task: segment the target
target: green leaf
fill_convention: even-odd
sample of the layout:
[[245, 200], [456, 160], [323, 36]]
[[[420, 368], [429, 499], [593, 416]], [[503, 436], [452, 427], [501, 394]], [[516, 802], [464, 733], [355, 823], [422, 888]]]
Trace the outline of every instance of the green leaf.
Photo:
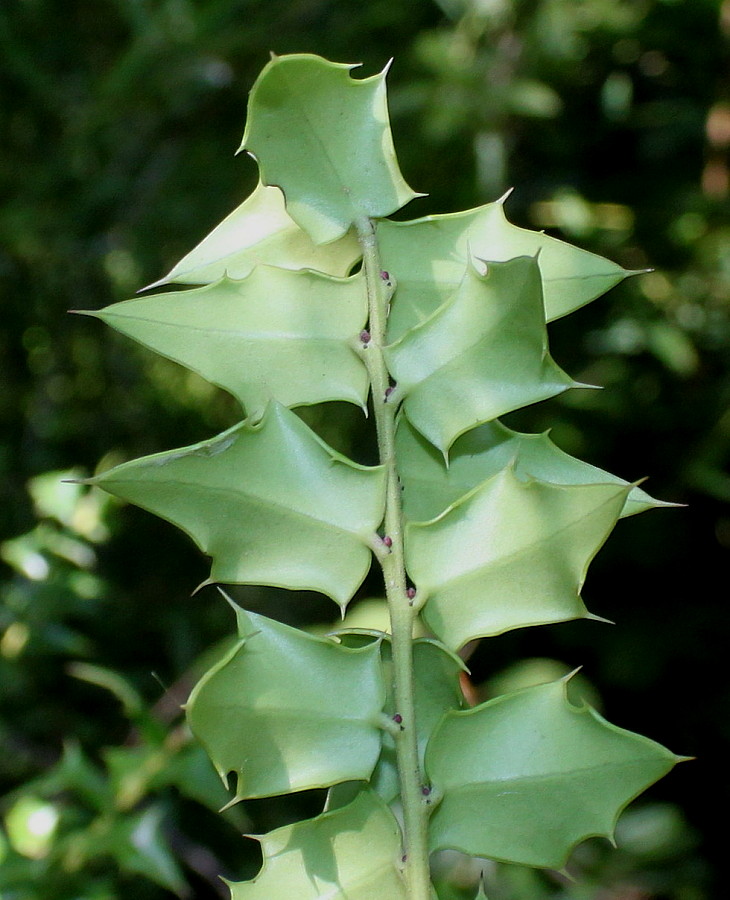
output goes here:
[[183, 529], [212, 560], [210, 582], [267, 584], [286, 588], [319, 590], [344, 606], [358, 588], [370, 567], [371, 551], [383, 515], [385, 484], [383, 468], [358, 466], [326, 445], [293, 412], [273, 402], [259, 424], [241, 423], [212, 439], [176, 450], [156, 454], [122, 464], [87, 481], [163, 517]]
[[463, 212], [430, 216], [406, 222], [385, 221], [378, 223], [377, 232], [383, 267], [394, 274], [398, 284], [388, 323], [390, 341], [394, 341], [411, 328], [428, 318], [453, 292], [461, 282], [465, 267], [471, 257], [492, 261], [507, 261], [519, 256], [537, 256], [543, 283], [545, 311], [547, 322], [559, 318], [587, 304], [633, 273], [605, 259], [541, 233], [520, 228], [508, 222], [504, 213], [502, 200]]
[[397, 163], [388, 118], [385, 81], [386, 71], [362, 80], [353, 80], [349, 74], [354, 65], [332, 63], [314, 55], [294, 54], [272, 59], [259, 76], [251, 92], [246, 127], [241, 148], [249, 151], [258, 161], [262, 183], [280, 186], [285, 196], [288, 214], [319, 244], [341, 238], [360, 218], [387, 216], [417, 196], [404, 181]]
[[411, 423], [445, 455], [455, 439], [470, 428], [521, 407], [551, 397], [577, 385], [554, 362], [548, 353], [540, 275], [537, 260], [530, 257], [519, 257], [507, 262], [490, 264], [483, 276], [473, 263], [468, 265], [463, 280], [453, 296], [430, 317], [385, 349], [386, 361], [399, 391], [404, 397], [404, 411]]
[[232, 900], [271, 900], [285, 897], [300, 900], [370, 900], [377, 898], [392, 900], [407, 900], [406, 888], [397, 863], [401, 854], [400, 832], [396, 820], [384, 803], [372, 791], [362, 791], [349, 806], [324, 813], [316, 818], [280, 828], [260, 837], [264, 859], [263, 869], [253, 881], [229, 884]]
[[86, 805], [99, 812], [107, 809], [113, 802], [113, 795], [109, 781], [102, 772], [84, 753], [74, 739], [65, 741], [60, 760], [36, 778], [24, 782], [22, 789], [23, 795], [36, 793], [45, 798], [53, 797], [60, 794], [77, 794]]
[[[511, 464], [518, 479], [524, 481], [530, 478], [554, 484], [572, 485], [605, 483], [628, 486], [628, 482], [565, 453], [552, 442], [547, 432], [539, 435], [516, 432], [496, 421], [482, 425], [465, 433], [454, 443], [449, 452], [449, 466], [445, 465], [442, 455], [412, 427], [405, 417], [400, 418], [396, 435], [396, 453], [399, 475], [403, 488], [404, 514], [413, 521], [423, 521], [435, 518], [477, 486]], [[676, 505], [654, 499], [640, 488], [633, 486], [620, 515], [626, 517], [654, 507], [666, 507]]]
[[259, 418], [270, 398], [290, 406], [345, 399], [364, 408], [369, 386], [366, 369], [353, 348], [367, 320], [367, 303], [363, 275], [340, 279], [309, 271], [293, 272], [261, 265], [240, 282], [224, 279], [207, 287], [128, 300], [91, 314], [150, 348], [182, 364], [236, 396], [250, 417]]
[[232, 279], [243, 279], [258, 265], [268, 265], [288, 269], [313, 269], [335, 276], [345, 277], [362, 254], [354, 232], [349, 232], [338, 240], [324, 245], [316, 245], [305, 231], [298, 226], [287, 213], [282, 192], [278, 187], [259, 184], [253, 193], [217, 226], [163, 278], [148, 287], [152, 288], [171, 283], [208, 284], [226, 276]]
[[[413, 643], [413, 665], [415, 712], [419, 757], [422, 764], [428, 741], [446, 711], [460, 708], [465, 704], [459, 683], [459, 673], [463, 667], [462, 663], [438, 643], [427, 639], [419, 639]], [[397, 799], [400, 793], [394, 739], [389, 733], [383, 732], [383, 750], [370, 782], [372, 787], [389, 803]], [[391, 716], [397, 712], [392, 695], [392, 679], [388, 678], [389, 694], [385, 706], [386, 713]], [[388, 663], [390, 658], [390, 646], [388, 642], [383, 642], [383, 652], [387, 654]]]
[[330, 639], [315, 637], [262, 616], [237, 609], [238, 627], [242, 640], [197, 683], [187, 706], [188, 721], [195, 736], [202, 742], [224, 783], [230, 771], [237, 774], [236, 800], [276, 795], [370, 777], [381, 750], [381, 720], [385, 694], [378, 641], [359, 649], [350, 649]]
[[99, 819], [93, 828], [80, 835], [81, 845], [91, 860], [106, 855], [112, 856], [123, 871], [141, 875], [182, 897], [186, 892], [187, 886], [164, 834], [162, 809], [158, 806], [151, 806], [141, 812], [128, 812], [122, 817], [116, 817], [111, 820]]
[[608, 484], [573, 486], [554, 485], [532, 480], [523, 483], [508, 466], [431, 522], [407, 524], [405, 542], [407, 569], [425, 603], [422, 613], [425, 622], [446, 645], [456, 650], [473, 638], [496, 635], [515, 628], [593, 616], [587, 613], [580, 594], [588, 565], [606, 539], [621, 512], [630, 487]]
[[452, 848], [472, 855], [542, 867], [558, 868], [564, 865], [572, 847], [586, 838], [599, 835], [612, 836], [619, 813], [637, 795], [668, 772], [680, 759], [653, 741], [611, 725], [591, 708], [571, 706], [566, 696], [566, 679], [498, 697], [472, 710], [448, 713], [433, 737], [426, 754], [427, 773], [437, 793], [444, 795], [430, 822], [431, 849]]

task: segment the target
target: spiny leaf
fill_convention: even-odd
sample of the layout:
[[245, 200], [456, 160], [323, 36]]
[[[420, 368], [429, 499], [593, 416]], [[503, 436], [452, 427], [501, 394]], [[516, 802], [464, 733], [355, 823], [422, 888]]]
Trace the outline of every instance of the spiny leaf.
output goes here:
[[[628, 485], [625, 481], [563, 452], [552, 442], [547, 433], [537, 435], [515, 432], [497, 421], [485, 424], [465, 433], [450, 447], [448, 468], [441, 454], [413, 428], [405, 417], [401, 417], [396, 434], [396, 454], [399, 474], [403, 487], [403, 503], [406, 516], [413, 521], [423, 521], [435, 518], [473, 489], [508, 465], [513, 465], [515, 475], [522, 481], [532, 478], [553, 484], [574, 485], [598, 483]], [[632, 487], [620, 516], [626, 517], [651, 508], [675, 506], [655, 499], [638, 487]]]
[[237, 397], [250, 417], [259, 418], [270, 398], [290, 406], [337, 400], [349, 401], [364, 408], [368, 389], [367, 371], [353, 348], [367, 320], [367, 301], [362, 274], [344, 280], [308, 271], [294, 272], [261, 265], [240, 282], [226, 279], [205, 287], [130, 300], [90, 313], [128, 336], [195, 371]]
[[509, 466], [431, 522], [406, 525], [406, 565], [420, 596], [426, 599], [422, 614], [428, 626], [449, 647], [457, 649], [473, 638], [499, 634], [514, 628], [590, 617], [579, 594], [589, 563], [606, 539], [621, 512], [630, 487], [619, 485], [558, 486], [532, 480], [522, 483]]
[[653, 741], [611, 725], [589, 707], [576, 708], [567, 701], [565, 679], [499, 697], [472, 710], [448, 713], [433, 737], [426, 754], [427, 773], [437, 791], [444, 794], [430, 821], [431, 848], [453, 848], [472, 855], [541, 867], [560, 868], [573, 847], [588, 836], [612, 836], [619, 813], [637, 795], [669, 771], [680, 759]]
[[377, 897], [389, 900], [407, 900], [406, 888], [397, 863], [402, 852], [397, 822], [385, 804], [372, 791], [361, 791], [350, 805], [323, 814], [314, 819], [283, 827], [260, 837], [264, 859], [263, 869], [253, 881], [229, 884], [232, 900], [270, 900], [281, 897], [309, 900], [370, 900]]
[[404, 398], [404, 411], [411, 423], [445, 455], [453, 441], [468, 429], [515, 409], [551, 397], [577, 385], [554, 362], [548, 353], [540, 275], [537, 260], [530, 257], [518, 257], [507, 262], [490, 264], [484, 276], [470, 263], [458, 290], [431, 317], [412, 329], [385, 350], [388, 367]]
[[385, 484], [383, 469], [358, 466], [328, 447], [292, 411], [272, 402], [260, 424], [241, 423], [213, 439], [187, 447], [134, 460], [102, 473], [88, 481], [171, 521], [189, 534], [202, 550], [212, 557], [211, 582], [251, 583], [322, 591], [344, 607], [368, 572], [376, 530], [383, 517]]
[[237, 609], [240, 642], [206, 674], [193, 691], [186, 711], [192, 732], [201, 741], [224, 782], [231, 771], [237, 774], [236, 800], [328, 786], [346, 780], [369, 779], [382, 748], [380, 722], [385, 694], [378, 642], [353, 650], [326, 638], [318, 638], [265, 617]]
[[306, 53], [274, 58], [263, 70], [251, 91], [246, 127], [241, 148], [249, 151], [258, 161], [262, 183], [280, 186], [285, 196], [288, 214], [319, 244], [334, 240], [345, 234], [355, 222], [365, 217], [386, 217], [417, 196], [404, 181], [397, 164], [388, 118], [384, 72], [362, 80], [353, 80], [349, 74], [354, 65], [336, 64]]
[[282, 192], [278, 187], [259, 184], [253, 193], [217, 226], [163, 278], [147, 287], [151, 288], [170, 283], [209, 284], [225, 276], [234, 279], [243, 279], [258, 265], [269, 265], [287, 269], [312, 269], [336, 276], [346, 277], [361, 254], [354, 232], [349, 232], [338, 240], [324, 245], [315, 245], [309, 235], [296, 224], [287, 213]]
[[504, 214], [503, 197], [500, 201], [467, 211], [443, 215], [436, 215], [405, 222], [384, 221], [379, 223], [377, 232], [383, 267], [394, 273], [398, 284], [389, 319], [389, 340], [394, 341], [411, 328], [429, 317], [458, 286], [471, 256], [490, 261], [505, 261], [520, 256], [537, 256], [543, 283], [545, 311], [547, 322], [559, 318], [585, 305], [633, 273], [605, 259], [541, 233], [520, 228], [508, 222]]

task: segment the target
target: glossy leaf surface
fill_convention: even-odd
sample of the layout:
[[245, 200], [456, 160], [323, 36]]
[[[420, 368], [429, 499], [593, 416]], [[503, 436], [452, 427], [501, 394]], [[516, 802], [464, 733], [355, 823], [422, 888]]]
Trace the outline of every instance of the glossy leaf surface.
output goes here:
[[[526, 434], [513, 431], [497, 421], [484, 424], [462, 435], [450, 448], [448, 468], [444, 463], [443, 456], [402, 417], [397, 430], [396, 440], [399, 477], [403, 486], [404, 513], [411, 521], [424, 521], [437, 517], [474, 488], [511, 464], [517, 478], [523, 481], [532, 478], [553, 484], [574, 485], [603, 483], [628, 486], [628, 482], [567, 454], [554, 445], [548, 434]], [[651, 508], [674, 505], [655, 500], [639, 487], [632, 487], [621, 513], [622, 518]]]
[[262, 183], [280, 186], [285, 196], [288, 214], [319, 244], [341, 238], [360, 218], [387, 216], [417, 196], [406, 184], [399, 170], [392, 141], [386, 101], [385, 72], [360, 80], [353, 79], [349, 74], [355, 65], [335, 64], [307, 53], [274, 58], [262, 71], [251, 92], [247, 122], [241, 149], [247, 149], [258, 161]]
[[404, 413], [418, 431], [445, 454], [455, 439], [470, 428], [521, 407], [559, 394], [575, 384], [553, 361], [548, 353], [540, 274], [537, 260], [531, 257], [519, 257], [507, 262], [490, 264], [483, 276], [473, 264], [467, 267], [463, 280], [453, 296], [428, 319], [408, 332], [385, 351], [389, 369], [404, 397]]
[[573, 846], [590, 836], [612, 836], [619, 813], [638, 794], [669, 771], [680, 759], [655, 742], [611, 725], [589, 707], [576, 708], [567, 701], [565, 679], [502, 696], [469, 711], [449, 713], [431, 740], [426, 757], [427, 774], [443, 798], [430, 820], [431, 848], [454, 848], [473, 855], [555, 869], [563, 866]]
[[276, 399], [287, 407], [341, 399], [364, 407], [369, 386], [366, 369], [352, 348], [367, 319], [367, 304], [363, 276], [339, 279], [309, 271], [295, 272], [261, 265], [240, 282], [226, 279], [205, 287], [129, 300], [92, 314], [128, 336], [199, 373], [203, 377], [233, 394], [252, 418], [260, 417], [269, 399]]
[[358, 466], [328, 447], [296, 415], [278, 404], [272, 404], [259, 425], [242, 423], [212, 439], [191, 446], [138, 459], [102, 473], [89, 481], [174, 523], [191, 536], [200, 548], [212, 557], [211, 582], [256, 583], [290, 588], [320, 590], [344, 606], [367, 574], [371, 559], [371, 546], [384, 511], [384, 478], [382, 469]]
[[256, 265], [269, 265], [291, 270], [310, 269], [341, 277], [346, 276], [360, 256], [360, 248], [354, 235], [351, 231], [338, 240], [324, 245], [316, 245], [305, 231], [298, 226], [287, 213], [282, 192], [276, 186], [265, 186], [260, 183], [253, 193], [218, 225], [163, 278], [148, 287], [152, 288], [170, 283], [207, 284], [225, 277], [236, 279], [246, 278]]
[[224, 782], [231, 771], [237, 775], [236, 799], [270, 796], [304, 789], [323, 787], [347, 780], [369, 779], [381, 749], [380, 719], [385, 698], [379, 643], [375, 642], [359, 649], [351, 649], [324, 638], [319, 638], [267, 618], [238, 608], [237, 613], [240, 642], [206, 674], [193, 691], [186, 711], [192, 732], [201, 741]]
[[456, 650], [473, 638], [499, 634], [511, 629], [584, 617], [588, 615], [580, 595], [588, 564], [604, 542], [622, 511], [629, 488], [619, 485], [559, 486], [536, 481], [521, 482], [509, 467], [473, 491], [437, 519], [426, 523], [410, 523], [406, 529], [406, 566], [425, 604], [422, 615], [426, 623], [446, 645]]
[[272, 900], [279, 897], [301, 900], [370, 900], [377, 898], [392, 900], [405, 900], [407, 893], [397, 864], [402, 853], [398, 824], [386, 805], [372, 791], [362, 791], [348, 806], [324, 813], [314, 819], [279, 828], [260, 838], [264, 859], [262, 871], [253, 881], [234, 884], [229, 884], [232, 900]]
[[389, 339], [393, 341], [430, 316], [457, 288], [471, 256], [488, 261], [506, 261], [521, 256], [537, 256], [543, 285], [545, 313], [547, 322], [559, 318], [587, 304], [632, 273], [605, 259], [541, 233], [519, 228], [506, 220], [502, 200], [463, 212], [430, 216], [406, 222], [381, 221], [377, 231], [384, 268], [393, 272], [399, 285], [389, 320]]

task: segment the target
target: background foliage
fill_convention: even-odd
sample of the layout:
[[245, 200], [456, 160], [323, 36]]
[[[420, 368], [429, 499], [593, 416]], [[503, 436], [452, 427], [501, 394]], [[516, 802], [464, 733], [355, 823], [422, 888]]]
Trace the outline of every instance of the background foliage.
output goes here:
[[[655, 268], [551, 328], [553, 356], [578, 379], [603, 385], [604, 392], [573, 392], [507, 419], [512, 428], [547, 429], [563, 449], [631, 480], [649, 474], [652, 495], [690, 505], [624, 521], [594, 564], [585, 594], [591, 608], [619, 625], [582, 622], [508, 634], [475, 651], [473, 680], [480, 698], [553, 670], [582, 664], [610, 719], [700, 759], [679, 769], [626, 818], [619, 853], [588, 843], [576, 855], [577, 887], [521, 869], [501, 870], [489, 897], [710, 898], [722, 885], [724, 838], [703, 819], [711, 796], [721, 810], [730, 800], [722, 767], [730, 743], [725, 576], [730, 545], [730, 315], [730, 158], [730, 3], [717, 0], [224, 0], [7, 0], [0, 8], [0, 185], [1, 350], [0, 541], [2, 592], [0, 611], [0, 895], [4, 900], [223, 897], [216, 872], [240, 879], [257, 870], [255, 850], [239, 836], [294, 821], [316, 797], [265, 806], [256, 800], [217, 816], [226, 794], [179, 722], [179, 707], [210, 651], [234, 629], [224, 604], [190, 590], [206, 576], [206, 564], [185, 538], [151, 516], [75, 486], [59, 485], [59, 472], [93, 473], [95, 467], [203, 439], [235, 422], [238, 410], [226, 395], [87, 319], [65, 316], [68, 308], [100, 308], [159, 278], [254, 187], [255, 165], [231, 154], [240, 143], [247, 92], [269, 53], [309, 51], [342, 61], [362, 61], [367, 75], [395, 56], [389, 80], [394, 138], [407, 182], [431, 195], [405, 210], [406, 217], [478, 205], [516, 187], [506, 207], [512, 221], [556, 234], [632, 268]], [[292, 621], [285, 597], [273, 589], [241, 588], [235, 597], [247, 606]], [[357, 412], [343, 410], [341, 429], [324, 437], [347, 452], [358, 445]], [[327, 623], [331, 604], [312, 595], [307, 621]], [[451, 880], [470, 880], [459, 859], [438, 861]]]

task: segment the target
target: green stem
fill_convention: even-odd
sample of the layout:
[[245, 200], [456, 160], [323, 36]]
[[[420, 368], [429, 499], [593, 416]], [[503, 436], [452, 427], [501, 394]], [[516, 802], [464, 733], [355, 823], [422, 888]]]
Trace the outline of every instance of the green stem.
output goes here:
[[404, 555], [403, 522], [400, 485], [396, 469], [395, 430], [396, 403], [388, 401], [389, 376], [382, 350], [385, 343], [388, 308], [391, 292], [386, 273], [382, 273], [373, 222], [367, 219], [357, 223], [359, 241], [363, 251], [363, 264], [368, 294], [370, 339], [362, 355], [369, 372], [380, 460], [386, 471], [387, 485], [384, 524], [390, 547], [384, 546], [378, 556], [383, 572], [391, 625], [393, 681], [395, 709], [400, 718], [401, 729], [395, 739], [403, 815], [405, 871], [409, 900], [429, 900], [433, 896], [430, 878], [428, 844], [428, 808], [423, 796], [424, 780], [419, 760], [415, 716], [415, 700], [413, 666], [413, 627], [416, 611], [407, 591]]

